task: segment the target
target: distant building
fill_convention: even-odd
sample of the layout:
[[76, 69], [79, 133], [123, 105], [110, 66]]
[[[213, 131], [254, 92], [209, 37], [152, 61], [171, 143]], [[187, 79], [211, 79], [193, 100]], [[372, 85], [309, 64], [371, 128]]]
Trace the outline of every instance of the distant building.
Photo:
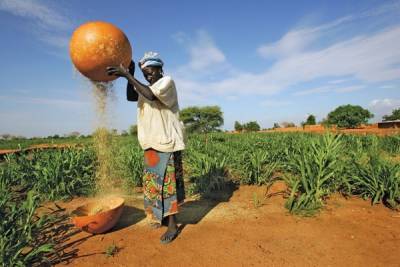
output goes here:
[[400, 120], [395, 120], [393, 121], [387, 121], [379, 122], [378, 124], [378, 128], [400, 128]]

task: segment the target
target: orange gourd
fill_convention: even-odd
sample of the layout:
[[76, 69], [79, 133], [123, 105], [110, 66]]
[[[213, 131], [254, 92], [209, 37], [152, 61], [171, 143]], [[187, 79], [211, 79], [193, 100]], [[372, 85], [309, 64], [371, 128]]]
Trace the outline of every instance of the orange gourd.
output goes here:
[[[107, 197], [103, 199], [95, 200], [91, 201], [84, 205], [78, 208], [72, 212], [72, 222], [76, 227], [80, 228], [85, 231], [96, 234], [103, 233], [111, 229], [118, 221], [122, 213], [124, 205], [124, 199], [120, 197]], [[105, 207], [108, 206], [108, 208], [104, 210], [102, 208], [99, 213], [90, 214], [98, 207]]]
[[109, 76], [106, 72], [106, 67], [111, 66], [117, 66], [121, 64], [127, 68], [129, 65], [132, 58], [132, 49], [129, 40], [121, 30], [109, 22], [95, 21], [93, 22], [87, 22], [76, 29], [73, 34], [70, 41], [70, 56], [73, 63], [77, 70], [92, 81], [97, 81], [104, 82], [111, 81], [117, 78], [116, 76]]

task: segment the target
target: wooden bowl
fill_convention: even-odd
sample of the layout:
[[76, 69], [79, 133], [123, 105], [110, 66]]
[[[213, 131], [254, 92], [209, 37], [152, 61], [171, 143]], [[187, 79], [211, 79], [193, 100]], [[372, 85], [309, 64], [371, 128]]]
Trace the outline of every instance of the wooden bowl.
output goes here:
[[124, 204], [124, 199], [120, 197], [107, 197], [100, 199], [95, 199], [90, 201], [86, 204], [77, 208], [77, 209], [72, 212], [72, 223], [77, 227], [87, 232], [96, 234], [103, 233], [111, 229], [116, 224], [120, 217], [122, 213]]

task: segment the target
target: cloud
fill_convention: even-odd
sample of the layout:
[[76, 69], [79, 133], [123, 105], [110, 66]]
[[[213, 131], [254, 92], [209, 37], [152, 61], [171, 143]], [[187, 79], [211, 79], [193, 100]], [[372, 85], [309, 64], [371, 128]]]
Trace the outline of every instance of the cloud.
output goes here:
[[360, 13], [358, 16], [358, 18], [365, 18], [375, 16], [386, 15], [384, 14], [394, 12], [398, 14], [400, 11], [400, 1], [396, 0], [396, 1], [389, 2], [380, 6], [373, 8]]
[[[294, 87], [323, 79], [330, 79], [323, 85], [293, 94], [300, 95], [331, 92], [340, 93], [347, 93], [363, 89], [374, 83], [381, 82], [390, 82], [400, 79], [400, 50], [397, 46], [400, 42], [400, 24], [388, 25], [372, 32], [366, 33], [362, 31], [365, 26], [359, 29], [362, 33], [354, 34], [354, 30], [346, 33], [347, 38], [336, 38], [337, 30], [340, 26], [340, 32], [345, 31], [347, 23], [373, 16], [373, 21], [363, 20], [363, 25], [374, 24], [377, 16], [381, 15], [387, 17], [389, 10], [394, 5], [386, 5], [382, 7], [376, 7], [377, 12], [368, 10], [357, 15], [351, 15], [317, 26], [293, 30], [283, 35], [281, 39], [276, 42], [260, 46], [258, 51], [264, 55], [275, 59], [264, 71], [255, 73], [237, 69], [231, 65], [222, 50], [218, 48], [210, 35], [204, 31], [198, 32], [193, 42], [187, 35], [180, 33], [175, 36], [177, 41], [187, 46], [190, 56], [189, 62], [173, 73], [177, 77], [177, 82], [184, 94], [200, 95], [204, 99], [217, 95], [227, 96], [232, 95], [274, 95]], [[209, 77], [216, 72], [209, 72], [213, 68], [218, 67], [220, 79], [213, 80]], [[194, 51], [208, 48], [215, 53], [203, 54]], [[357, 85], [345, 85], [345, 81], [356, 81]], [[201, 71], [190, 73], [184, 71], [193, 68]], [[329, 42], [325, 42], [328, 36]], [[194, 102], [196, 97], [192, 97]]]
[[370, 100], [369, 106], [370, 110], [375, 114], [375, 121], [379, 121], [384, 115], [390, 115], [394, 109], [400, 108], [400, 99], [386, 98], [382, 98], [384, 99], [375, 99], [371, 101]]
[[278, 108], [279, 107], [284, 107], [292, 104], [292, 102], [290, 101], [271, 100], [265, 100], [260, 103], [261, 106], [268, 107]]
[[354, 16], [346, 16], [333, 21], [318, 26], [312, 27], [305, 27], [292, 30], [287, 33], [279, 40], [270, 44], [261, 45], [257, 50], [258, 54], [265, 58], [273, 57], [280, 58], [291, 56], [297, 54], [306, 50], [310, 48], [309, 46], [317, 41], [324, 34], [329, 30], [356, 19]]
[[342, 87], [334, 89], [335, 92], [340, 93], [346, 93], [351, 92], [358, 91], [364, 88], [364, 86], [360, 85], [354, 85], [356, 86], [352, 86]]
[[332, 80], [327, 83], [334, 84], [338, 84], [343, 83], [347, 81], [346, 79], [340, 79], [336, 80]]
[[304, 50], [310, 44], [315, 41], [318, 37], [316, 33], [313, 29], [303, 29], [291, 31], [287, 33], [278, 41], [274, 43], [261, 46], [256, 50], [261, 56], [266, 58], [271, 57], [287, 57], [298, 53]]
[[0, 10], [8, 12], [16, 16], [22, 17], [33, 20], [39, 25], [44, 28], [49, 29], [57, 28], [58, 29], [67, 29], [71, 27], [71, 23], [69, 19], [53, 9], [39, 1], [31, 0], [2, 0], [0, 3]]
[[305, 90], [300, 91], [293, 94], [295, 96], [300, 96], [313, 94], [320, 93], [325, 93], [333, 91], [331, 86], [320, 86], [322, 87], [318, 87]]
[[265, 44], [258, 47], [257, 51], [259, 55], [265, 58], [281, 58], [286, 57], [309, 50], [311, 45], [320, 38], [329, 34], [329, 30], [333, 30], [344, 25], [367, 18], [380, 16], [389, 13], [393, 13], [398, 14], [400, 10], [400, 1], [395, 1], [397, 2], [388, 3], [372, 9], [356, 14], [345, 16], [324, 24], [312, 27], [299, 27], [294, 29], [283, 35], [281, 39], [275, 42], [269, 44]]
[[376, 110], [383, 109], [388, 110], [386, 109], [391, 109], [400, 108], [400, 99], [395, 99], [385, 98], [383, 99], [375, 99], [370, 102], [369, 106], [374, 109]]
[[215, 64], [220, 64], [226, 60], [225, 56], [216, 46], [211, 38], [206, 31], [199, 31], [197, 35], [196, 42], [191, 45], [190, 49], [190, 53], [191, 59], [189, 65], [193, 70], [202, 70], [206, 68]]
[[218, 90], [228, 85], [224, 85], [224, 81], [229, 81], [228, 77], [234, 77], [237, 71], [228, 63], [225, 55], [219, 47], [215, 43], [213, 39], [207, 31], [203, 30], [198, 30], [193, 37], [180, 31], [173, 35], [173, 39], [181, 45], [189, 56], [188, 62], [171, 71], [173, 77], [180, 89], [179, 98], [187, 105], [205, 104], [210, 101], [209, 95], [218, 94]]
[[190, 60], [187, 67], [193, 70], [199, 71], [215, 65], [220, 64], [226, 61], [226, 58], [224, 54], [215, 44], [212, 38], [207, 32], [203, 30], [199, 30], [196, 34], [194, 40], [192, 40], [182, 32], [178, 33], [174, 35], [175, 40], [184, 45], [190, 56]]
[[348, 76], [366, 82], [373, 82], [393, 80], [400, 78], [400, 50], [396, 47], [400, 40], [400, 26], [395, 26], [369, 36], [357, 36], [347, 40], [335, 43], [325, 48], [316, 51], [300, 53], [287, 58], [281, 59], [262, 75], [268, 80], [271, 86], [278, 86], [283, 89], [301, 82], [305, 82], [320, 78], [334, 76], [332, 77]]
[[69, 43], [70, 37], [65, 35], [45, 35], [40, 37], [39, 38], [39, 39], [48, 44], [54, 47], [59, 48], [65, 50], [69, 47]]
[[397, 87], [398, 89], [398, 86], [393, 85], [389, 84], [390, 85], [383, 85], [379, 87], [382, 89], [395, 89]]
[[219, 80], [234, 76], [237, 72], [227, 61], [225, 54], [222, 51], [215, 43], [209, 33], [204, 30], [198, 30], [193, 37], [182, 32], [177, 33], [172, 36], [184, 49], [189, 57], [188, 62], [172, 71], [174, 77], [185, 81], [185, 83], [192, 83], [192, 81], [199, 83], [210, 82]]
[[55, 48], [60, 48], [64, 50], [68, 45], [69, 40], [68, 36], [68, 32], [73, 26], [72, 21], [66, 16], [61, 13], [56, 9], [46, 4], [42, 1], [36, 0], [0, 0], [0, 11], [4, 11], [21, 18], [27, 21], [27, 26], [30, 32], [36, 36], [36, 38]]
[[334, 82], [334, 86], [330, 85], [318, 87], [310, 89], [300, 91], [293, 94], [294, 96], [311, 95], [309, 94], [327, 93], [332, 92], [339, 93], [347, 93], [356, 91], [360, 90], [364, 88], [364, 86], [360, 85], [347, 86], [343, 87], [334, 87], [337, 86]]

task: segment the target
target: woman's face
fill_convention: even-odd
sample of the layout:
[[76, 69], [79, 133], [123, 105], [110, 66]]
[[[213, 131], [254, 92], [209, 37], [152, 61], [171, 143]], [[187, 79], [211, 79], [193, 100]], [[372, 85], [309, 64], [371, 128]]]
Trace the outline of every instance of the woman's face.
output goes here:
[[149, 66], [145, 67], [142, 70], [144, 77], [150, 84], [151, 85], [155, 83], [157, 81], [162, 77], [162, 71], [160, 67], [156, 67]]

